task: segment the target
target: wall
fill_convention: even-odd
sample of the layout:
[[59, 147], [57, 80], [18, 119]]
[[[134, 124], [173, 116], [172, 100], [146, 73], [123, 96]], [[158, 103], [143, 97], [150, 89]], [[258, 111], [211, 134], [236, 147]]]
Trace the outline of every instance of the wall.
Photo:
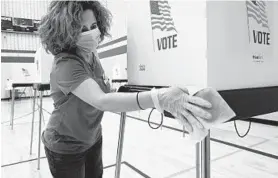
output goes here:
[[112, 23], [110, 31], [111, 38], [105, 38], [102, 44], [100, 44], [98, 51], [100, 56], [101, 60], [100, 60], [107, 76], [111, 79], [127, 79], [127, 70], [126, 72], [127, 64], [127, 57], [126, 53], [127, 49], [127, 39], [126, 10], [126, 3], [122, 0], [117, 0], [113, 1], [105, 1], [106, 6], [112, 14], [113, 18], [112, 19]]
[[[32, 33], [8, 32], [2, 31], [1, 34], [1, 89], [1, 98], [5, 98], [9, 97], [9, 92], [5, 90], [6, 83], [7, 79], [17, 80], [24, 81], [32, 81], [32, 75], [29, 77], [24, 77], [21, 69], [23, 68], [28, 70], [31, 75], [35, 71], [34, 60], [34, 54], [38, 47], [40, 42], [37, 34]], [[42, 16], [46, 13], [49, 1], [30, 1], [32, 0], [26, 1], [9, 1], [5, 0], [1, 2], [1, 16], [6, 16], [23, 18], [34, 19], [40, 20]]]
[[[39, 46], [39, 39], [36, 34], [22, 33], [12, 33], [2, 32], [1, 63], [2, 70], [1, 85], [2, 83], [1, 92], [1, 98], [5, 98], [9, 97], [9, 92], [5, 91], [5, 87], [7, 79], [11, 79], [21, 81], [31, 81], [36, 79], [29, 77], [24, 77], [21, 68], [27, 69], [32, 74], [36, 72], [36, 68], [34, 64], [34, 55]], [[123, 0], [109, 1], [102, 0], [101, 2], [110, 10], [113, 16], [113, 21], [110, 32], [112, 36], [111, 38], [106, 38], [100, 45], [98, 50], [101, 61], [102, 64], [107, 76], [112, 79], [127, 79], [126, 69], [127, 65], [127, 58], [126, 54], [127, 42], [126, 11], [124, 10], [126, 5]], [[42, 15], [46, 13], [47, 8], [49, 1], [1, 1], [2, 8], [1, 15], [4, 16], [20, 17], [25, 18], [40, 19]], [[116, 68], [118, 72], [115, 72]]]

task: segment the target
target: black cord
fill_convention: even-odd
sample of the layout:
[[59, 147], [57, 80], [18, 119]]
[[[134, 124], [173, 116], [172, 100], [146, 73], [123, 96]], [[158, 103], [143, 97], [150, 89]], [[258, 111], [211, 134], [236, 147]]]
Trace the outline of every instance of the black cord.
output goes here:
[[[30, 115], [39, 110], [40, 106], [38, 103], [38, 101], [39, 100], [35, 99], [35, 103], [38, 107], [38, 108], [31, 112], [23, 115], [19, 117], [13, 119], [14, 121], [25, 117]], [[46, 112], [50, 115], [51, 115], [51, 113], [45, 109], [43, 107], [42, 110]], [[2, 124], [0, 125], [7, 123], [11, 121], [4, 121], [0, 123]], [[26, 86], [23, 92], [25, 92], [25, 91], [27, 87]], [[35, 96], [33, 95], [31, 96], [29, 97], [31, 98]]]
[[[14, 118], [14, 121], [20, 119], [29, 115], [33, 114], [33, 112], [31, 112], [29, 113], [16, 118]], [[4, 124], [9, 122], [11, 121], [5, 121], [1, 122], [1, 124]], [[37, 110], [36, 108], [34, 112], [38, 111], [38, 107]]]
[[155, 108], [153, 108], [150, 113], [148, 117], [148, 124], [152, 129], [156, 129], [160, 128], [163, 124], [163, 115], [161, 112], [161, 123], [157, 126], [159, 127], [155, 127], [151, 126], [150, 118], [152, 113]]
[[[31, 112], [18, 117], [13, 119], [14, 120], [20, 119], [30, 115], [34, 113], [32, 112], [35, 112], [39, 110], [38, 108], [36, 109], [35, 110]], [[1, 122], [1, 124], [4, 124], [9, 122], [11, 121], [5, 121]], [[31, 94], [30, 98], [34, 97], [35, 96]], [[23, 91], [24, 93], [27, 87], [25, 87]], [[20, 97], [23, 95], [21, 94], [19, 97]], [[38, 105], [37, 102], [36, 104]]]
[[234, 126], [237, 134], [240, 138], [244, 138], [246, 135], [247, 137], [247, 135], [249, 132], [251, 128], [251, 121], [249, 121], [249, 125], [248, 129], [244, 135], [240, 135], [237, 128], [236, 121], [235, 119], [234, 122]]
[[[46, 112], [50, 115], [52, 114], [52, 113], [43, 108], [41, 109]], [[37, 102], [36, 104], [40, 109], [40, 106]]]
[[42, 109], [50, 115], [53, 114], [51, 113], [45, 109], [43, 107]]

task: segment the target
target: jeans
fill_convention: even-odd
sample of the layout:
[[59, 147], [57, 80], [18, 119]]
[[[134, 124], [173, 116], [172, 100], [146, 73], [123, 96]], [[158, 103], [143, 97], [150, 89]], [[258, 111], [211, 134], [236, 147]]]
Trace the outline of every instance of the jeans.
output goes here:
[[91, 148], [86, 151], [82, 153], [74, 154], [61, 154], [50, 151], [49, 149], [45, 147], [46, 156], [47, 158], [51, 174], [52, 174], [53, 178], [102, 178], [103, 173], [102, 152], [102, 137], [98, 142], [94, 144]]

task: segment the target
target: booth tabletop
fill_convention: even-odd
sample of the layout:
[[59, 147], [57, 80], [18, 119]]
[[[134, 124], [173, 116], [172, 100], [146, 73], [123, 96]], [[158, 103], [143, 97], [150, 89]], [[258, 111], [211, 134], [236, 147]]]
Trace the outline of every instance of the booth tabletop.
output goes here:
[[[236, 114], [236, 117], [231, 119], [237, 119], [248, 118], [256, 116], [270, 113], [278, 111], [278, 85], [273, 87], [252, 88], [244, 89], [226, 90], [218, 91], [223, 98], [229, 105], [233, 109]], [[128, 85], [124, 85], [119, 88], [118, 92], [137, 92], [148, 91], [155, 87], [156, 88], [162, 88], [162, 86], [144, 86]], [[168, 113], [164, 113], [168, 117], [173, 117]]]

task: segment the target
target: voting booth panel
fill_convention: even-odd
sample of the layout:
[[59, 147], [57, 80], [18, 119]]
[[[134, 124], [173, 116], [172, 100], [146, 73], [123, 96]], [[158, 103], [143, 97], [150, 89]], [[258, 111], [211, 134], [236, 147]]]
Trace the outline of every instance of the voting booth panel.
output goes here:
[[37, 81], [37, 77], [36, 66], [35, 68], [34, 63], [25, 63], [27, 64], [14, 63], [11, 67], [11, 78], [12, 82], [19, 83], [31, 83], [35, 81]]
[[[153, 11], [158, 11], [156, 2], [151, 3], [146, 1], [128, 2], [128, 78], [129, 84], [142, 85], [169, 85], [178, 83], [196, 85], [206, 85], [205, 81], [206, 69], [205, 51], [206, 47], [206, 39], [205, 2], [199, 2], [194, 3], [174, 1], [171, 3], [175, 5], [175, 11], [173, 6], [171, 9], [172, 15], [174, 22], [166, 21], [166, 25], [163, 24], [164, 19], [171, 19], [170, 13], [165, 12], [165, 16], [154, 15], [150, 12], [153, 5]], [[169, 24], [169, 31], [167, 31], [167, 24]], [[197, 43], [196, 40], [204, 42], [202, 43]], [[181, 29], [185, 24], [187, 28]], [[152, 30], [152, 26], [158, 27]], [[196, 69], [200, 69], [198, 74]], [[171, 30], [172, 27], [176, 28]], [[175, 16], [179, 18], [174, 18]]]
[[277, 2], [269, 1], [261, 1], [257, 2], [247, 1], [173, 1], [132, 1], [128, 3], [128, 71], [128, 80], [130, 85], [139, 85], [162, 86], [176, 85], [206, 87], [213, 87], [218, 90], [274, 86], [278, 84], [278, 72], [277, 68], [278, 64], [278, 56], [274, 49], [278, 47], [277, 33], [278, 13]]
[[278, 2], [273, 2], [272, 5], [273, 3], [274, 21], [274, 29], [275, 33], [273, 33], [273, 37], [274, 41], [273, 39], [274, 49], [274, 60], [278, 60], [278, 49], [277, 51], [278, 47], [278, 21], [277, 23], [278, 19], [277, 21], [278, 15]]
[[[208, 85], [220, 89], [251, 88], [256, 87], [277, 86], [278, 82], [278, 72], [277, 68], [278, 64], [278, 60], [274, 53], [274, 49], [277, 48], [277, 39], [275, 39], [275, 23], [277, 23], [278, 17], [275, 13], [274, 6], [273, 4], [278, 2], [258, 1], [256, 6], [250, 1], [238, 1], [230, 2], [223, 1], [221, 2], [207, 2], [208, 45], [207, 49], [208, 53], [207, 59], [208, 61], [208, 74], [207, 72]], [[265, 7], [265, 11], [260, 20], [255, 14], [257, 12], [252, 9], [258, 7], [259, 9]], [[266, 5], [259, 5], [263, 2]], [[262, 20], [259, 24], [257, 21]]]
[[46, 84], [50, 82], [50, 74], [52, 67], [54, 59], [54, 56], [49, 52], [48, 54], [43, 47], [39, 47], [37, 51], [36, 50], [35, 59], [35, 63], [34, 63], [36, 71], [36, 82]]
[[53, 60], [54, 62], [54, 57], [51, 53], [47, 53], [44, 48], [40, 47], [39, 47], [34, 55], [34, 63], [29, 63], [23, 64], [17, 63], [13, 64], [12, 69], [11, 67], [12, 73], [12, 82], [17, 83], [49, 83], [50, 81], [50, 74], [52, 66]]

